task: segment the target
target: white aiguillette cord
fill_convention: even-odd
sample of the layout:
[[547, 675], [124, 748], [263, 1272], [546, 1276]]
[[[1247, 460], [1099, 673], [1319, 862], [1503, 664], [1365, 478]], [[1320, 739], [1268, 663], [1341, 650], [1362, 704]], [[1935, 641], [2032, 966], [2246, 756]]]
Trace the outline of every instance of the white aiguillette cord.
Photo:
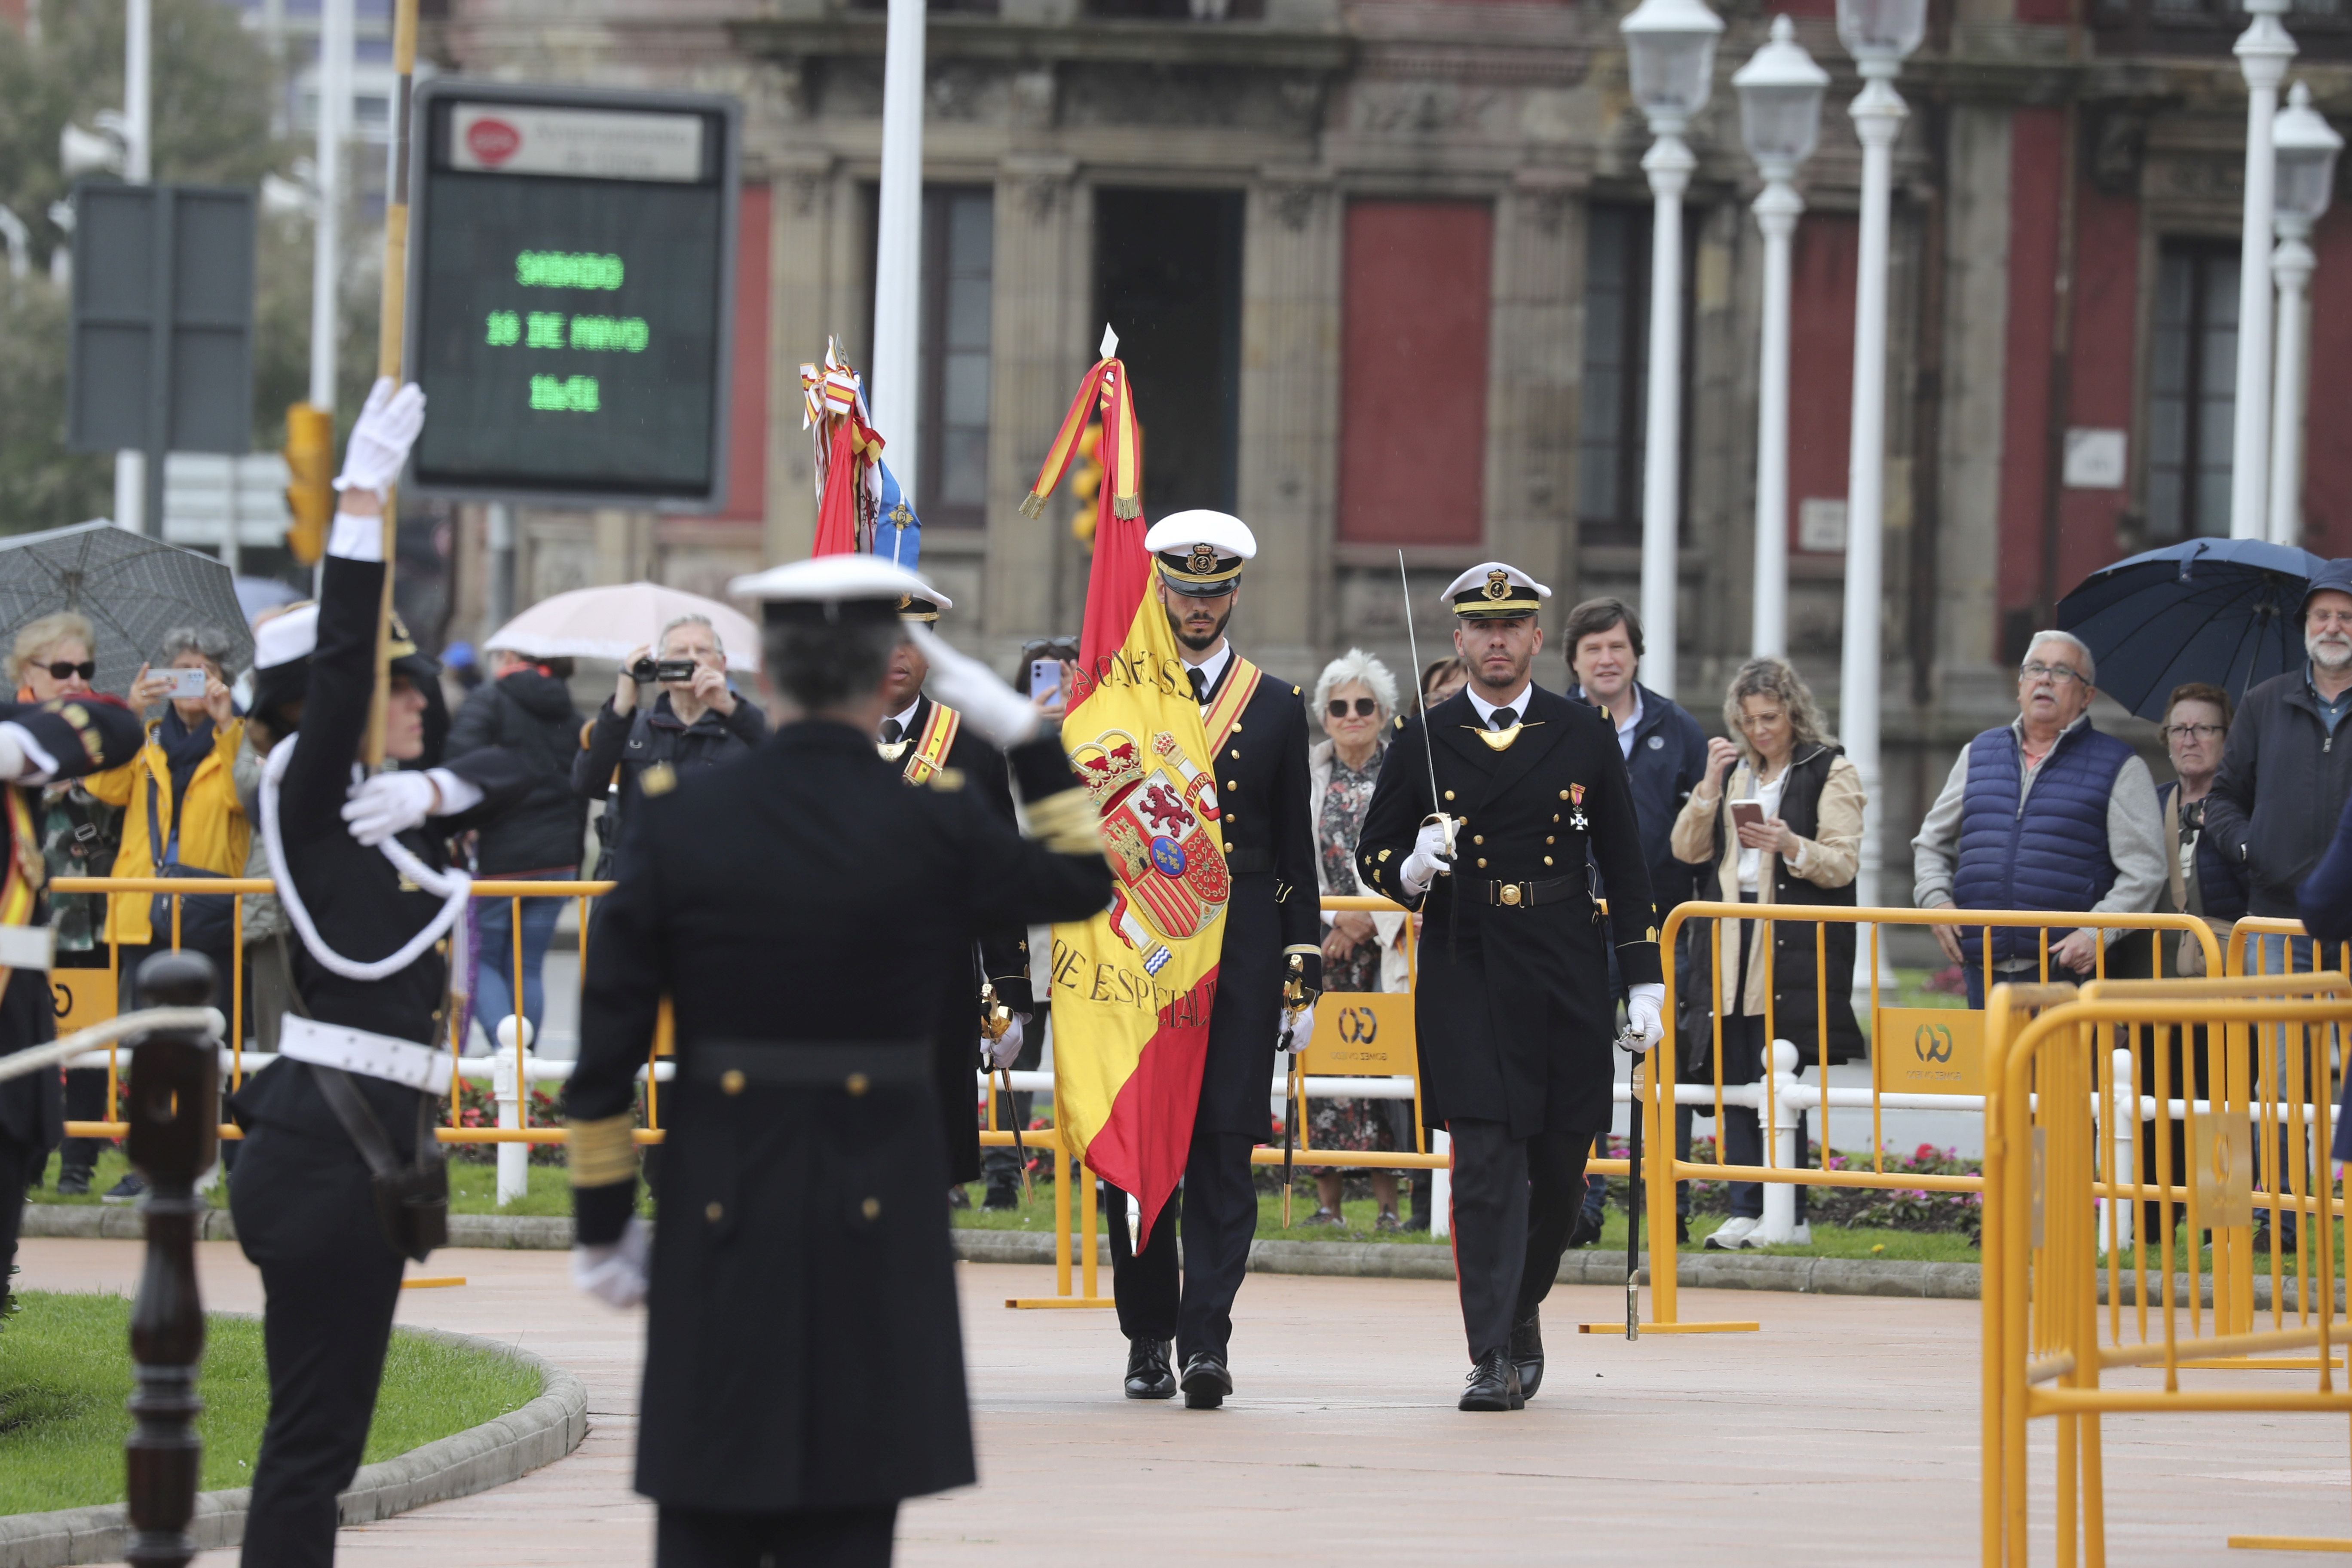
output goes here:
[[320, 935], [301, 899], [283, 852], [278, 818], [278, 794], [281, 779], [302, 737], [299, 731], [273, 749], [265, 764], [260, 797], [264, 842], [279, 899], [307, 949], [319, 963], [340, 976], [359, 981], [379, 981], [407, 968], [446, 933], [449, 934], [452, 972], [463, 974], [467, 966], [466, 925], [461, 918], [470, 896], [471, 878], [461, 870], [435, 871], [394, 837], [387, 837], [377, 847], [399, 872], [425, 891], [444, 898], [443, 906], [430, 921], [393, 955], [372, 962], [354, 961], [334, 952]]

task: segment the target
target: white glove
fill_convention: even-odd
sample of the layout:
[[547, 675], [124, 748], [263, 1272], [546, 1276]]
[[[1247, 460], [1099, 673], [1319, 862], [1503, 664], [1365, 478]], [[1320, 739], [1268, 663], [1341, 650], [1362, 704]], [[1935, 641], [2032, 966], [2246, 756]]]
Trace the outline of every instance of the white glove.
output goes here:
[[373, 775], [352, 789], [341, 813], [352, 837], [362, 846], [374, 847], [401, 832], [420, 826], [433, 814], [438, 799], [434, 784], [425, 773], [392, 772]]
[[574, 1286], [614, 1308], [625, 1310], [642, 1303], [647, 1291], [651, 1233], [639, 1217], [631, 1216], [616, 1244], [573, 1247], [571, 1275]]
[[1017, 694], [985, 664], [958, 651], [921, 623], [908, 623], [906, 627], [911, 640], [930, 663], [928, 688], [935, 700], [957, 710], [984, 739], [1003, 750], [1030, 739], [1037, 731], [1041, 716], [1029, 700]]
[[1401, 867], [1401, 878], [1406, 890], [1417, 896], [1427, 889], [1436, 876], [1451, 874], [1451, 852], [1447, 844], [1448, 824], [1433, 820], [1422, 826], [1413, 849]]
[[373, 490], [380, 498], [398, 477], [421, 430], [425, 414], [425, 394], [413, 383], [396, 389], [390, 377], [380, 377], [375, 383], [348, 438], [341, 474], [333, 481], [338, 491], [353, 488]]
[[1635, 1052], [1646, 1054], [1664, 1039], [1662, 1015], [1665, 989], [1662, 984], [1651, 983], [1630, 987], [1627, 1008], [1630, 1039], [1627, 1043]]
[[1000, 1038], [991, 1041], [983, 1036], [981, 1041], [982, 1053], [990, 1072], [1010, 1069], [1024, 1046], [1025, 1014], [1013, 1013], [1008, 1026]]
[[1315, 1004], [1311, 1002], [1297, 1014], [1291, 1025], [1292, 1031], [1290, 1047], [1291, 1052], [1297, 1053], [1307, 1051], [1314, 1031], [1315, 1018]]

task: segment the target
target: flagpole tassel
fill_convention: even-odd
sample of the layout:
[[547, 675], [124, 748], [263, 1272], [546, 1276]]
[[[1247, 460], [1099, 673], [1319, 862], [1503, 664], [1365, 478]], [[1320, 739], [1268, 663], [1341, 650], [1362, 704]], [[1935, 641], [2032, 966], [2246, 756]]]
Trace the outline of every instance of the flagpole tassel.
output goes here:
[[1033, 520], [1042, 517], [1046, 500], [1046, 497], [1032, 489], [1020, 503], [1019, 509], [1023, 515]]

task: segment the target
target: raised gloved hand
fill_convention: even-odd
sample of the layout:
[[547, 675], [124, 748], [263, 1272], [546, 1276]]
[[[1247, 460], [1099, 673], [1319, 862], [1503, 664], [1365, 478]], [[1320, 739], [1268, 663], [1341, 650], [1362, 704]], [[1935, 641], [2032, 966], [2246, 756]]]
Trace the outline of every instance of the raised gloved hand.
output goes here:
[[627, 1309], [642, 1303], [647, 1292], [651, 1234], [639, 1216], [630, 1216], [617, 1243], [599, 1246], [575, 1246], [572, 1250], [572, 1277], [574, 1286], [617, 1309]]
[[404, 771], [374, 774], [352, 789], [341, 813], [352, 837], [362, 846], [374, 847], [399, 833], [419, 826], [432, 815], [438, 801], [436, 789], [427, 773]]
[[930, 663], [928, 689], [937, 700], [958, 710], [982, 736], [1001, 749], [1008, 749], [1034, 736], [1041, 722], [1038, 709], [1017, 693], [983, 663], [960, 652], [921, 623], [909, 623], [906, 628], [911, 639]]
[[395, 388], [391, 377], [379, 377], [372, 389], [347, 441], [342, 470], [334, 482], [338, 491], [353, 488], [373, 490], [381, 498], [398, 477], [421, 430], [425, 413], [425, 395], [413, 383]]
[[1303, 1052], [1308, 1047], [1314, 1031], [1315, 1020], [1315, 1004], [1311, 1001], [1291, 1019], [1290, 1050], [1295, 1053]]
[[1662, 1015], [1665, 991], [1662, 984], [1652, 983], [1633, 985], [1629, 989], [1627, 1034], [1620, 1042], [1638, 1053], [1647, 1053], [1664, 1039]]
[[1413, 849], [1401, 867], [1401, 878], [1407, 891], [1417, 896], [1426, 889], [1436, 876], [1451, 874], [1452, 851], [1449, 842], [1451, 825], [1449, 819], [1433, 817], [1422, 826]]
[[1003, 1036], [992, 1041], [983, 1036], [981, 1041], [982, 1054], [989, 1071], [994, 1072], [1011, 1068], [1024, 1046], [1025, 1014], [1013, 1013]]

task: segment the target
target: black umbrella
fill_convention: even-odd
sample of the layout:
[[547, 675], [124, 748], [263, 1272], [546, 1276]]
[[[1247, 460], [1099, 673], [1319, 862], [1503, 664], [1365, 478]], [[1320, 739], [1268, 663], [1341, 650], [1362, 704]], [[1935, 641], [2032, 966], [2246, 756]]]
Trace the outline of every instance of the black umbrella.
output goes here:
[[2096, 659], [2099, 689], [2143, 718], [2160, 722], [2168, 693], [2182, 683], [2205, 682], [2220, 686], [2236, 700], [2252, 685], [2301, 666], [2304, 657], [2298, 612], [2310, 577], [2326, 563], [2312, 552], [2257, 540], [2202, 538], [2141, 553], [2092, 574], [2057, 605], [2057, 626], [2084, 640]]
[[97, 637], [95, 689], [118, 695], [126, 694], [140, 665], [152, 660], [165, 632], [181, 626], [210, 627], [226, 636], [233, 647], [227, 676], [231, 680], [251, 661], [252, 637], [227, 565], [210, 556], [124, 531], [103, 521], [0, 539], [0, 650], [5, 650], [19, 628], [43, 615], [75, 610], [90, 619]]

